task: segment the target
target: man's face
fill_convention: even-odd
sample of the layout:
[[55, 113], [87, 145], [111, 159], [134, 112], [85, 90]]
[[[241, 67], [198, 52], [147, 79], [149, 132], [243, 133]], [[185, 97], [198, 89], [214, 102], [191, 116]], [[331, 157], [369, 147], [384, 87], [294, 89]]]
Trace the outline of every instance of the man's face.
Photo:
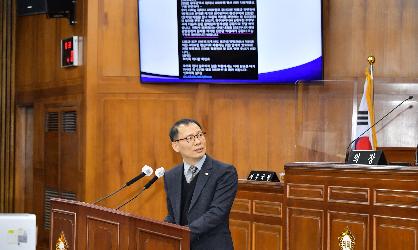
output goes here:
[[194, 164], [204, 156], [206, 152], [206, 143], [205, 136], [201, 134], [203, 132], [197, 124], [193, 123], [190, 123], [186, 125], [181, 125], [177, 127], [178, 131], [177, 141], [172, 142], [172, 146], [174, 150], [182, 155], [184, 161], [190, 164]]

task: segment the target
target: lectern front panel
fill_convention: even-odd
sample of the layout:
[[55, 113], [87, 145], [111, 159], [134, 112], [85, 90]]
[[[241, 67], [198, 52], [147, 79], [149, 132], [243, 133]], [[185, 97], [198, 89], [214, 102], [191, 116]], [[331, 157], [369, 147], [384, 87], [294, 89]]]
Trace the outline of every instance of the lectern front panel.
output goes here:
[[83, 250], [132, 250], [136, 249], [145, 250], [189, 250], [190, 246], [190, 230], [186, 227], [175, 225], [138, 216], [117, 210], [82, 202], [62, 199], [51, 199], [52, 213], [52, 223], [50, 245], [50, 250], [60, 249]]
[[98, 218], [92, 217], [87, 217], [87, 249], [104, 249], [113, 250], [122, 249], [120, 243], [121, 245], [120, 238], [120, 225], [118, 222], [107, 220], [103, 220]]
[[51, 228], [52, 228], [50, 244], [51, 244], [50, 249], [56, 249], [56, 245], [59, 244], [67, 245], [69, 249], [74, 250], [76, 249], [75, 245], [76, 239], [76, 213], [68, 211], [57, 209], [52, 209], [51, 214]]
[[171, 237], [167, 235], [160, 234], [154, 231], [146, 231], [141, 229], [137, 229], [136, 234], [137, 248], [135, 249], [140, 250], [153, 250], [157, 249], [172, 250], [181, 249], [180, 239], [179, 238]]

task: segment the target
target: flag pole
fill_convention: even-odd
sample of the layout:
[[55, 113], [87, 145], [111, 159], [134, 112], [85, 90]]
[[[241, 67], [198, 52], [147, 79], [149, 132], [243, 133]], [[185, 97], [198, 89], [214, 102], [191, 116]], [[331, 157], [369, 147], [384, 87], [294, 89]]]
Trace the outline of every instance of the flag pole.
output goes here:
[[374, 84], [373, 65], [375, 62], [375, 57], [373, 55], [369, 55], [367, 59], [370, 66], [369, 65], [369, 70], [372, 82], [373, 82], [372, 95], [372, 101], [374, 107]]
[[[371, 94], [372, 95], [371, 98], [372, 114], [368, 114], [371, 115], [371, 122], [374, 123], [374, 99], [375, 95], [374, 86], [374, 76], [373, 67], [375, 62], [375, 58], [373, 55], [369, 55], [367, 59], [370, 66], [369, 73], [370, 82]], [[376, 132], [375, 128], [372, 128], [372, 135], [370, 139], [373, 141], [372, 146], [373, 144], [372, 149], [375, 150], [376, 150], [377, 144]]]

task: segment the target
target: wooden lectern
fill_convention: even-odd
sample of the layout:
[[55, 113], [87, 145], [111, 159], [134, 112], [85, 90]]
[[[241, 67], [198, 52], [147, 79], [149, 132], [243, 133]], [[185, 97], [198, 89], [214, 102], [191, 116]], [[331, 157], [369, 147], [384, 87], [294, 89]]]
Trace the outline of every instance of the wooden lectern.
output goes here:
[[63, 249], [73, 250], [82, 249], [95, 250], [99, 249], [104, 250], [120, 249], [122, 250], [145, 249], [156, 250], [188, 250], [190, 247], [190, 230], [186, 227], [176, 225], [144, 218], [120, 211], [91, 204], [77, 201], [71, 201], [63, 199], [51, 199], [51, 223], [50, 250]]

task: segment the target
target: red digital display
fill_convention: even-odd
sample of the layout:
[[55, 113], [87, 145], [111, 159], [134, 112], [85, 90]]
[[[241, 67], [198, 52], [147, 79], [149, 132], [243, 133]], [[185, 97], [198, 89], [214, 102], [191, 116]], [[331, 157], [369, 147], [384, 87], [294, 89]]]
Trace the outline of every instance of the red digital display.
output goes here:
[[72, 37], [61, 40], [61, 67], [65, 67], [78, 66], [82, 65], [82, 37], [78, 36], [72, 36]]
[[62, 67], [73, 66], [74, 64], [74, 44], [73, 37], [72, 37], [70, 38], [69, 38], [62, 40], [62, 52], [61, 50], [62, 56]]
[[68, 41], [64, 43], [64, 48], [65, 50], [72, 49], [73, 45], [72, 46], [73, 41], [71, 40], [72, 41]]

